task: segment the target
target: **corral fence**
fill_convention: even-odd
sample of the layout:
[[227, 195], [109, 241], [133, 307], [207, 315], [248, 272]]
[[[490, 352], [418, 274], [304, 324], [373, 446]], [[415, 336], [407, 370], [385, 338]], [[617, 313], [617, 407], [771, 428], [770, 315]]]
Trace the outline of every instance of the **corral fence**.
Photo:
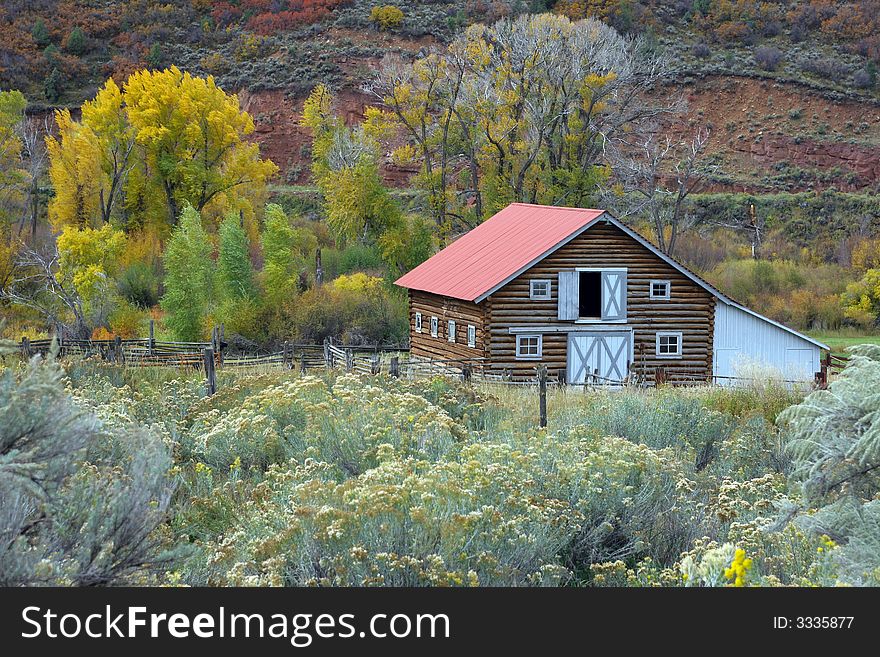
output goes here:
[[[90, 340], [63, 338], [32, 340], [23, 337], [19, 345], [22, 355], [28, 357], [49, 352], [54, 342], [60, 357], [97, 357], [105, 361], [132, 367], [179, 367], [201, 369], [206, 367], [206, 353], [216, 368], [283, 368], [305, 372], [316, 369], [346, 371], [366, 375], [388, 374], [394, 377], [412, 379], [441, 376], [458, 379], [464, 382], [481, 382], [525, 386], [538, 384], [540, 366], [525, 370], [500, 369], [482, 358], [462, 359], [433, 359], [411, 355], [407, 346], [344, 344], [332, 339], [325, 340], [323, 344], [284, 342], [277, 351], [254, 351], [243, 353], [230, 350], [224, 338], [224, 329], [220, 325], [212, 331], [211, 341], [204, 342], [160, 341], [151, 337], [130, 339]], [[741, 377], [709, 376], [700, 371], [686, 372], [678, 370], [670, 377], [664, 367], [636, 367], [634, 363], [628, 363], [625, 376], [620, 379], [601, 377], [596, 369], [578, 382], [566, 381], [566, 369], [545, 370], [547, 383], [578, 388], [601, 388], [673, 386], [724, 385], [754, 382], [758, 380]], [[825, 386], [829, 374], [839, 372], [849, 360], [829, 353], [822, 360], [822, 371], [815, 375], [816, 386]], [[781, 380], [785, 384], [803, 384], [803, 381]]]
[[[21, 338], [20, 351], [26, 357], [47, 353], [54, 347], [61, 357], [94, 357], [126, 367], [179, 367], [204, 370], [208, 394], [215, 394], [217, 387], [216, 368], [250, 368], [257, 370], [277, 367], [306, 373], [312, 370], [334, 370], [374, 376], [384, 374], [403, 379], [446, 377], [466, 383], [490, 383], [514, 386], [534, 386], [538, 390], [539, 425], [545, 428], [547, 421], [547, 387], [553, 385], [586, 391], [592, 389], [645, 388], [661, 386], [680, 386], [748, 384], [760, 381], [739, 377], [707, 376], [700, 372], [686, 373], [676, 372], [675, 377], [668, 377], [665, 368], [635, 368], [628, 362], [625, 378], [619, 379], [601, 377], [597, 370], [586, 375], [583, 381], [574, 383], [566, 380], [565, 368], [550, 373], [546, 366], [538, 365], [534, 369], [514, 371], [492, 367], [484, 358], [464, 359], [430, 359], [410, 355], [408, 347], [342, 344], [332, 339], [325, 340], [323, 344], [308, 344], [284, 342], [279, 350], [270, 352], [234, 353], [228, 349], [222, 326], [214, 327], [210, 342], [155, 341], [151, 321], [149, 338], [100, 340], [83, 340], [59, 338], [35, 340]], [[825, 388], [829, 374], [844, 369], [848, 359], [828, 353], [823, 359], [821, 372], [816, 373], [814, 385]], [[778, 383], [803, 385], [805, 381], [778, 381]]]

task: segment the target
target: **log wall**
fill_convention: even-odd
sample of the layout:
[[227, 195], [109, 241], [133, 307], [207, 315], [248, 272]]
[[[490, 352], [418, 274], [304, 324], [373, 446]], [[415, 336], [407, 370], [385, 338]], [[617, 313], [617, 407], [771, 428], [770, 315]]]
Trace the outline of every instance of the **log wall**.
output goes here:
[[[656, 367], [664, 367], [669, 381], [711, 376], [715, 297], [613, 225], [598, 223], [497, 291], [484, 301], [489, 339], [487, 356], [492, 368], [511, 371], [514, 375], [531, 376], [540, 362], [546, 364], [552, 376], [567, 367], [567, 333], [543, 333], [542, 361], [515, 360], [515, 336], [508, 331], [512, 327], [563, 326], [585, 331], [598, 327], [632, 328], [634, 333], [633, 370], [653, 380]], [[557, 320], [558, 272], [577, 267], [619, 267], [627, 269], [627, 323], [587, 324]], [[666, 330], [682, 332], [682, 357], [678, 359], [657, 358], [655, 352], [655, 333]], [[533, 279], [548, 279], [552, 281], [551, 299], [546, 301], [529, 300], [529, 281]], [[671, 281], [671, 300], [653, 300], [649, 298], [649, 284], [652, 278]]]
[[[409, 312], [411, 344], [411, 355], [439, 360], [484, 358], [487, 354], [487, 338], [484, 305], [441, 296], [417, 290], [409, 290]], [[468, 324], [476, 326], [476, 346], [472, 348], [467, 346], [467, 328]], [[456, 321], [456, 339], [454, 343], [448, 342], [447, 323], [450, 319]], [[439, 318], [438, 334], [436, 338], [431, 335], [430, 324], [432, 315]], [[415, 329], [415, 315], [418, 311], [422, 313], [422, 333], [417, 333]]]

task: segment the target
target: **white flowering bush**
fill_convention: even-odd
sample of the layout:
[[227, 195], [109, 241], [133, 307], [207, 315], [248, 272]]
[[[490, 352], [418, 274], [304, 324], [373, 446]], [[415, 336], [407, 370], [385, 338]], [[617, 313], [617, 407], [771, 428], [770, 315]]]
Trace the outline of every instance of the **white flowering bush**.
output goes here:
[[517, 443], [475, 442], [464, 445], [453, 458], [433, 461], [418, 458], [384, 442], [377, 449], [378, 466], [340, 483], [336, 467], [314, 459], [271, 468], [246, 505], [239, 526], [208, 549], [212, 582], [233, 585], [497, 585], [556, 584], [567, 580], [591, 559], [612, 554], [632, 555], [649, 534], [651, 512], [667, 504], [673, 481], [663, 457], [646, 447], [615, 438], [591, 439], [573, 432], [569, 435], [533, 436]]
[[390, 392], [351, 376], [340, 376], [332, 384], [311, 376], [286, 381], [259, 390], [249, 396], [239, 405], [225, 412], [215, 408], [205, 410], [196, 417], [180, 442], [184, 456], [201, 461], [217, 469], [225, 469], [237, 461], [245, 469], [266, 470], [269, 465], [293, 459], [301, 462], [309, 458], [338, 466], [338, 476], [356, 476], [377, 465], [379, 446], [390, 446], [398, 455], [410, 455], [436, 460], [454, 449], [456, 441], [464, 437], [465, 431], [441, 409], [419, 396], [405, 392]]
[[[327, 372], [306, 376], [287, 370], [257, 374], [219, 369], [217, 393], [208, 397], [200, 374], [158, 369], [126, 369], [92, 361], [70, 363], [56, 400], [93, 421], [100, 439], [85, 441], [74, 468], [63, 467], [55, 491], [67, 500], [54, 516], [55, 544], [64, 544], [65, 560], [46, 560], [44, 552], [18, 553], [6, 581], [21, 581], [22, 572], [40, 573], [36, 580], [58, 583], [155, 582], [222, 585], [453, 586], [533, 585], [654, 586], [748, 586], [864, 584], [878, 582], [876, 526], [880, 526], [874, 458], [875, 397], [863, 387], [876, 379], [872, 355], [861, 353], [827, 393], [804, 394], [775, 384], [744, 389], [696, 388], [579, 393], [552, 387], [548, 395], [549, 429], [537, 428], [535, 389], [530, 387], [468, 386], [442, 378], [410, 381]], [[128, 536], [149, 548], [151, 569], [128, 568], [133, 559], [110, 543], [82, 541], [82, 533], [102, 537], [122, 516], [146, 520], [126, 524]], [[19, 491], [5, 518], [13, 526], [28, 509]]]

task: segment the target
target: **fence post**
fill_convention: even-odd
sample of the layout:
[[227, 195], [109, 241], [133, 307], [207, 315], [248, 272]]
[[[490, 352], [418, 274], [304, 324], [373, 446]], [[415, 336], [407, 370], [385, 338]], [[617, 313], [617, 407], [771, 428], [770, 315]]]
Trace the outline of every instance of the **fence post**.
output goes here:
[[289, 369], [293, 369], [292, 365], [293, 359], [289, 354], [289, 342], [285, 340], [282, 344], [282, 365], [283, 369], [288, 368], [288, 364], [290, 361], [290, 365]]
[[208, 395], [213, 395], [216, 391], [216, 381], [214, 357], [214, 350], [211, 348], [205, 348], [203, 355], [206, 379], [206, 384]]
[[221, 323], [219, 328], [217, 345], [218, 349], [218, 361], [221, 367], [222, 367], [224, 361], [225, 339], [225, 324]]
[[389, 372], [391, 377], [399, 378], [400, 374], [399, 365], [399, 357], [395, 355], [391, 357], [390, 364], [390, 368]]
[[114, 339], [114, 361], [118, 364], [122, 363], [123, 359], [122, 354], [122, 344], [121, 337], [117, 335]]
[[666, 383], [666, 372], [664, 367], [657, 367], [655, 371], [655, 385], [658, 386], [662, 385]]
[[546, 366], [542, 365], [538, 367], [537, 371], [539, 394], [539, 424], [540, 428], [546, 428], [547, 424], [547, 370]]
[[22, 351], [25, 357], [29, 359], [31, 355], [30, 341], [26, 336], [22, 337], [21, 346]]
[[351, 372], [353, 368], [354, 362], [354, 357], [353, 353], [351, 349], [346, 349], [345, 354], [345, 367], [347, 372]]
[[332, 364], [330, 363], [329, 348], [329, 342], [328, 338], [325, 338], [323, 344], [324, 357], [325, 367], [332, 367]]
[[304, 350], [301, 354], [300, 363], [300, 368], [302, 375], [306, 374], [307, 370], [306, 354]]

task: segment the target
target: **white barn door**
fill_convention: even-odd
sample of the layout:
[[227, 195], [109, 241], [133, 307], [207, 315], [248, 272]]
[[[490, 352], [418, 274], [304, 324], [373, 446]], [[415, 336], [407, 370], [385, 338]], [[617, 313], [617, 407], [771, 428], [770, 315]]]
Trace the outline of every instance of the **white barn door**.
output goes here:
[[597, 383], [608, 385], [619, 385], [627, 375], [631, 359], [632, 333], [628, 331], [597, 331], [595, 332], [571, 333], [568, 340], [567, 379], [570, 384], [583, 384], [595, 375], [599, 377]]
[[619, 320], [626, 319], [627, 275], [626, 270], [605, 270], [601, 272], [602, 296], [602, 320]]

